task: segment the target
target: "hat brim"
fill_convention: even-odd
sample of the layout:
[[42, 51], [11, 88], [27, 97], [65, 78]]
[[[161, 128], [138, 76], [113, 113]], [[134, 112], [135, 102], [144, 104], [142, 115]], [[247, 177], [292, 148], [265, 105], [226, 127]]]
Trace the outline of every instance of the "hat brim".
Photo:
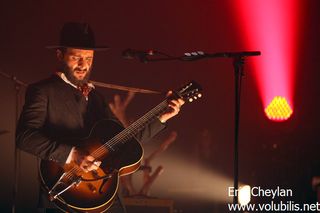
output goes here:
[[54, 45], [52, 46], [46, 46], [47, 49], [52, 49], [67, 48], [81, 49], [86, 50], [104, 51], [108, 50], [111, 48], [107, 46], [103, 46], [89, 47], [84, 47], [68, 46]]

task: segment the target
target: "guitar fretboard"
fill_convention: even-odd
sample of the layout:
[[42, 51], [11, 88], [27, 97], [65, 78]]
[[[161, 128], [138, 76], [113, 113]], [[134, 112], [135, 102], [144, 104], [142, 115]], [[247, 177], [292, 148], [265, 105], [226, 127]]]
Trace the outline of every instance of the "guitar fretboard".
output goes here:
[[110, 151], [114, 151], [117, 145], [126, 143], [127, 141], [133, 137], [142, 130], [148, 124], [156, 118], [163, 112], [167, 109], [167, 105], [168, 101], [164, 100], [159, 104], [148, 112], [143, 116], [133, 123], [128, 127], [113, 137], [113, 138], [106, 142], [100, 147], [90, 154], [97, 159], [101, 157], [105, 154], [106, 150]]

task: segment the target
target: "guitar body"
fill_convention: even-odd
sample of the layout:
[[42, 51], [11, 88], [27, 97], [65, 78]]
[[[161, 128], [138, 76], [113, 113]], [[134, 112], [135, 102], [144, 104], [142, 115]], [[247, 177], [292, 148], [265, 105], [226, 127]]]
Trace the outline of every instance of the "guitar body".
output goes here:
[[98, 160], [102, 162], [98, 170], [85, 173], [75, 164], [66, 164], [62, 166], [52, 161], [41, 161], [39, 167], [41, 180], [44, 187], [48, 192], [48, 197], [51, 189], [59, 182], [63, 182], [56, 188], [62, 188], [71, 183], [74, 177], [82, 177], [78, 182], [53, 199], [51, 198], [58, 208], [67, 212], [105, 212], [111, 205], [116, 195], [119, 183], [119, 176], [127, 175], [136, 171], [139, 167], [143, 154], [143, 150], [139, 142], [133, 138], [123, 141], [126, 143], [121, 143], [109, 149], [105, 147], [101, 148], [104, 143], [110, 140], [116, 135], [124, 129], [119, 124], [111, 120], [101, 120], [92, 129], [90, 135], [86, 138], [79, 140], [80, 146], [89, 153], [94, 153], [98, 150], [99, 156]]

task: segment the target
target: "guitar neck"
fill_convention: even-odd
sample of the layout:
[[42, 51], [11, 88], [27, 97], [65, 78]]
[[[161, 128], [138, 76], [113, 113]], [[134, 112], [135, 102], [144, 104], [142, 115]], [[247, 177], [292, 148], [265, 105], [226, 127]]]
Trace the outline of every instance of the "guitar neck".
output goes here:
[[132, 137], [138, 133], [148, 124], [156, 118], [167, 109], [167, 100], [165, 100], [152, 109], [143, 116], [133, 123], [128, 127], [124, 130], [117, 135], [119, 135], [123, 136], [124, 135], [128, 137], [128, 139]]
[[[103, 145], [102, 146], [106, 149], [113, 151], [117, 145], [121, 143], [124, 143], [133, 137], [142, 130], [148, 124], [156, 118], [163, 112], [167, 109], [167, 99], [166, 99], [159, 104], [148, 112], [143, 116], [129, 126], [127, 128], [120, 132], [111, 139], [108, 141]], [[94, 155], [92, 156], [99, 158], [99, 154], [98, 156], [95, 154], [100, 152], [96, 152], [91, 154]]]
[[[116, 146], [121, 143], [123, 144], [133, 137], [142, 130], [149, 123], [159, 116], [163, 112], [167, 109], [168, 105], [168, 99], [166, 99], [152, 109], [143, 116], [133, 123], [128, 127], [116, 135], [111, 139], [103, 144], [101, 148], [97, 149], [94, 153], [90, 154], [98, 159], [104, 151], [102, 150], [107, 150], [111, 151], [115, 150]], [[197, 99], [201, 97], [200, 91], [202, 90], [200, 85], [194, 81], [192, 81], [172, 93], [172, 97], [176, 98], [180, 98], [188, 102], [192, 102]]]

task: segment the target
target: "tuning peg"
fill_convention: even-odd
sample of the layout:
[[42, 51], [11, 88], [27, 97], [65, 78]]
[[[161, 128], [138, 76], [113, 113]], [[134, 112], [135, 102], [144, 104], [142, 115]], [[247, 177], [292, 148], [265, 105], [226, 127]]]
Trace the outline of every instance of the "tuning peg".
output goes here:
[[202, 94], [200, 92], [198, 95], [198, 98], [201, 98], [202, 96]]
[[189, 98], [188, 101], [191, 102], [194, 100], [191, 98]]

